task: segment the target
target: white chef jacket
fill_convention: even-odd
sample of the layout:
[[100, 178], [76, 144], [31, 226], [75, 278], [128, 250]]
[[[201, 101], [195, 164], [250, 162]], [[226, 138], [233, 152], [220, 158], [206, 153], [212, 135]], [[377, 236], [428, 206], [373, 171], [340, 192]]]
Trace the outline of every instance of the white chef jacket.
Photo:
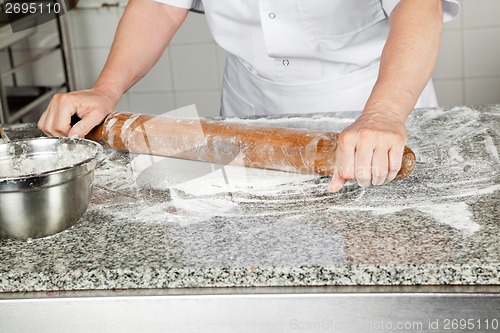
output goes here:
[[[170, 5], [204, 11], [214, 39], [228, 54], [223, 82], [222, 101], [222, 116], [240, 116], [362, 110], [377, 79], [380, 57], [389, 32], [388, 17], [399, 0], [273, 0], [154, 0]], [[437, 99], [430, 81], [417, 103], [417, 107], [437, 106]], [[445, 23], [458, 14], [460, 4], [455, 0], [442, 0]]]

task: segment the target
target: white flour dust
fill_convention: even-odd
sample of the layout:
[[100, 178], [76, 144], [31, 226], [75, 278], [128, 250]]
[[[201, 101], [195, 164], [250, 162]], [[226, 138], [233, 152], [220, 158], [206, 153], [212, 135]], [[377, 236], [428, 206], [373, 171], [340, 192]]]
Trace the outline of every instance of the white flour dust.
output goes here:
[[[362, 189], [356, 185], [349, 185], [337, 194], [327, 193], [328, 178], [274, 171], [253, 169], [149, 156], [132, 156], [132, 162], [126, 166], [109, 158], [96, 172], [96, 186], [135, 199], [125, 200], [120, 204], [118, 213], [129, 219], [135, 215], [137, 220], [152, 222], [194, 222], [216, 216], [261, 215], [279, 215], [296, 216], [323, 210], [340, 213], [370, 213], [375, 216], [395, 214], [404, 210], [413, 210], [440, 223], [461, 231], [468, 236], [481, 228], [476, 222], [469, 206], [477, 197], [494, 193], [500, 190], [499, 177], [500, 162], [498, 151], [500, 144], [500, 130], [494, 117], [466, 107], [445, 111], [434, 109], [416, 109], [407, 122], [410, 135], [408, 146], [414, 150], [417, 157], [417, 168], [410, 178], [383, 186]], [[353, 121], [359, 113], [346, 112], [335, 117], [321, 115], [311, 118], [257, 119], [244, 122], [249, 124], [302, 128], [326, 131], [339, 132]], [[159, 196], [152, 200], [141, 193], [141, 189], [155, 190]], [[114, 205], [112, 200], [101, 204]], [[237, 122], [242, 120], [228, 119]]]
[[[317, 177], [268, 170], [252, 169], [230, 166], [224, 166], [208, 163], [143, 155], [136, 156], [125, 166], [118, 153], [111, 153], [111, 157], [103, 161], [95, 173], [95, 186], [97, 190], [112, 193], [111, 200], [99, 204], [112, 210], [115, 217], [126, 219], [133, 217], [138, 221], [155, 223], [160, 222], [194, 223], [208, 219], [214, 216], [234, 215], [238, 208], [239, 196], [263, 194], [268, 195], [277, 194], [304, 186], [304, 180], [316, 179]], [[154, 191], [154, 201], [148, 195], [149, 191]]]
[[32, 175], [36, 175], [73, 166], [81, 162], [96, 156], [96, 149], [93, 147], [71, 142], [73, 139], [67, 139], [66, 142], [61, 142], [42, 150], [38, 150], [30, 145], [29, 141], [23, 141], [11, 142], [8, 152], [0, 152], [0, 177], [20, 177]]
[[410, 134], [408, 145], [413, 148], [417, 157], [417, 167], [413, 175], [409, 179], [398, 184], [394, 183], [387, 186], [366, 190], [366, 195], [354, 205], [350, 203], [330, 208], [338, 210], [349, 209], [369, 210], [376, 214], [391, 214], [407, 209], [417, 210], [441, 223], [462, 231], [466, 234], [472, 234], [480, 228], [474, 219], [467, 202], [473, 202], [473, 198], [494, 193], [500, 190], [498, 170], [500, 166], [497, 147], [500, 143], [500, 128], [494, 119], [488, 119], [475, 110], [462, 106], [446, 112], [437, 110], [417, 110], [408, 123]]
[[318, 178], [318, 176], [252, 168], [246, 168], [230, 165], [224, 165], [171, 158], [159, 157], [154, 157], [146, 155], [139, 155], [133, 159], [130, 165], [138, 185], [143, 187], [159, 189], [176, 189], [192, 196], [202, 196], [233, 192], [244, 192], [256, 195], [261, 194], [269, 195], [283, 192], [307, 181]]
[[112, 129], [116, 122], [117, 122], [117, 118], [111, 118], [111, 119], [106, 125], [106, 133], [108, 133], [108, 137], [107, 139], [110, 144], [113, 145], [114, 143], [115, 138], [114, 137], [114, 132]]

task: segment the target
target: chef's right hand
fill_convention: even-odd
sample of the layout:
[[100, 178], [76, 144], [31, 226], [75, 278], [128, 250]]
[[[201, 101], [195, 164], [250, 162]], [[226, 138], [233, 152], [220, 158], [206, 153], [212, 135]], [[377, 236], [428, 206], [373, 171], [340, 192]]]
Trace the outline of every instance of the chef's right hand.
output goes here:
[[[50, 136], [63, 136], [83, 138], [90, 130], [101, 123], [107, 115], [113, 112], [119, 98], [110, 93], [101, 89], [93, 88], [92, 89], [72, 92], [63, 94], [56, 94], [52, 99], [47, 109], [42, 115], [38, 123], [38, 127], [45, 133]], [[76, 114], [81, 120], [71, 127], [71, 117]]]

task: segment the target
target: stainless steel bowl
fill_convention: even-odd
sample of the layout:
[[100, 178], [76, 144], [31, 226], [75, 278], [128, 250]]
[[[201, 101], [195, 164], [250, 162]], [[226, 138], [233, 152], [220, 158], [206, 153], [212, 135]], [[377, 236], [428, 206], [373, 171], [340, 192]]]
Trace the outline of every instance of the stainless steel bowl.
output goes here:
[[46, 237], [57, 233], [73, 225], [82, 217], [88, 206], [91, 198], [95, 167], [97, 162], [97, 158], [102, 152], [102, 146], [94, 142], [84, 139], [56, 138], [37, 138], [0, 144], [0, 237], [14, 239], [24, 239]]

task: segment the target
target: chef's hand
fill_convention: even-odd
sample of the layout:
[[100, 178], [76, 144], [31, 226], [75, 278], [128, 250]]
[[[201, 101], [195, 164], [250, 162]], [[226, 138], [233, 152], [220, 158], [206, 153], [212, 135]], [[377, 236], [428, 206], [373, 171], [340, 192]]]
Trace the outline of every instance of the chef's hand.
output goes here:
[[[72, 92], [63, 94], [58, 94], [53, 97], [47, 109], [42, 115], [38, 123], [38, 127], [46, 134], [52, 136], [61, 136], [78, 137], [82, 138], [93, 128], [102, 122], [106, 116], [114, 110], [118, 99], [110, 93], [100, 89], [92, 88], [93, 89]], [[71, 127], [71, 117], [75, 115], [82, 119]]]
[[372, 185], [381, 185], [393, 181], [401, 167], [404, 148], [407, 138], [407, 131], [404, 121], [399, 114], [386, 112], [365, 110], [359, 118], [339, 135], [335, 171], [329, 186], [329, 191], [338, 192], [348, 180], [356, 180], [361, 187], [368, 187]]

